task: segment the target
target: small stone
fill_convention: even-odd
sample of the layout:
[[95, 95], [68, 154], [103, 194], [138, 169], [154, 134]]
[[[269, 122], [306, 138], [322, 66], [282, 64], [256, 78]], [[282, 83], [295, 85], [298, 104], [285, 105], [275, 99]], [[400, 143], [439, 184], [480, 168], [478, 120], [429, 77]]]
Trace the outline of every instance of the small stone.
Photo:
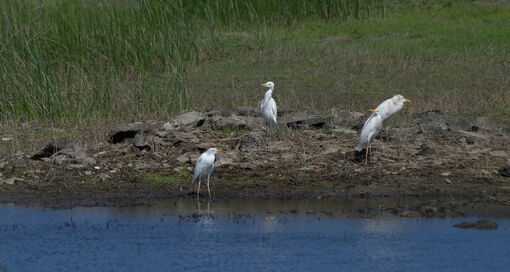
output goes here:
[[424, 206], [420, 208], [420, 214], [423, 216], [428, 216], [433, 215], [433, 214], [438, 212], [438, 209], [434, 207], [430, 206]]
[[451, 175], [451, 172], [442, 172], [441, 175], [442, 176], [446, 177]]
[[417, 153], [415, 154], [425, 156], [435, 155], [436, 153], [432, 148], [425, 144], [422, 144], [419, 149]]
[[490, 130], [495, 130], [497, 127], [489, 118], [485, 117], [479, 117], [474, 121], [473, 126], [473, 131], [483, 130], [492, 131]]
[[91, 171], [84, 171], [84, 174], [87, 175], [91, 175], [94, 173]]
[[107, 180], [111, 178], [112, 177], [107, 174], [103, 173], [102, 173], [98, 175], [98, 178], [103, 181]]
[[448, 121], [448, 128], [451, 130], [458, 130], [471, 131], [473, 127], [473, 125], [466, 119], [462, 117], [456, 117], [449, 120]]
[[458, 224], [453, 225], [454, 227], [461, 228], [472, 228], [490, 230], [494, 230], [498, 228], [498, 226], [496, 222], [494, 222], [486, 220], [479, 220], [475, 222], [462, 222]]
[[483, 169], [479, 171], [481, 172], [480, 173], [484, 176], [490, 176], [491, 175], [490, 171], [486, 170], [487, 169]]
[[336, 134], [345, 135], [357, 135], [358, 133], [358, 132], [351, 129], [345, 128], [337, 128], [335, 129], [331, 129], [332, 133]]
[[499, 157], [507, 157], [508, 155], [505, 151], [501, 150], [493, 150], [495, 151], [490, 151], [488, 154], [492, 156]]
[[23, 180], [22, 178], [12, 177], [4, 180], [0, 180], [0, 184], [6, 184], [11, 185]]
[[140, 150], [145, 150], [143, 149], [151, 150], [151, 146], [147, 142], [145, 133], [142, 131], [138, 133], [137, 133], [134, 138], [133, 145]]
[[298, 112], [293, 114], [292, 115], [289, 121], [285, 123], [287, 127], [297, 129], [316, 129], [329, 128], [332, 120], [329, 116], [324, 116], [313, 113], [303, 112]]
[[191, 161], [188, 155], [186, 154], [179, 156], [176, 158], [177, 162], [181, 163], [181, 164], [190, 162]]
[[444, 181], [446, 182], [444, 183], [451, 184], [452, 184], [452, 181], [450, 179], [446, 178]]
[[203, 125], [205, 121], [205, 115], [199, 112], [193, 111], [192, 112], [188, 112], [175, 117], [169, 122], [165, 123], [163, 126], [163, 130], [168, 131], [174, 130], [179, 128], [188, 126], [189, 127], [199, 127]]
[[14, 139], [9, 137], [5, 137], [0, 140], [7, 142], [7, 141], [11, 141]]
[[241, 151], [246, 152], [254, 151], [258, 150], [262, 147], [263, 143], [263, 137], [258, 134], [254, 133], [250, 133], [242, 136], [240, 138], [236, 148], [237, 149]]
[[401, 217], [416, 217], [417, 215], [417, 213], [413, 211], [406, 210], [399, 213], [400, 218]]

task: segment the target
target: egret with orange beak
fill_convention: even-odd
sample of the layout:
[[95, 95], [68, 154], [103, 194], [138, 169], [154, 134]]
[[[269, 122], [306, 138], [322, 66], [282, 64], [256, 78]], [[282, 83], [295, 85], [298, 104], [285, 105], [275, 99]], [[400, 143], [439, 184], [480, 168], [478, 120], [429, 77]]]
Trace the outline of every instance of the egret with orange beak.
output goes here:
[[264, 120], [266, 125], [271, 129], [276, 129], [277, 127], [277, 107], [275, 101], [272, 97], [272, 93], [275, 86], [274, 82], [269, 81], [269, 82], [262, 84], [261, 85], [268, 88], [268, 90], [265, 94], [263, 99], [260, 104], [261, 110], [261, 114]]
[[225, 151], [215, 148], [210, 148], [200, 156], [197, 161], [195, 165], [194, 173], [192, 179], [192, 185], [193, 187], [198, 179], [197, 199], [199, 198], [201, 183], [201, 179], [207, 177], [207, 185], [209, 196], [211, 198], [210, 183], [210, 178], [213, 171], [214, 165], [216, 158], [216, 153]]
[[361, 133], [360, 137], [359, 142], [355, 149], [357, 152], [361, 152], [366, 147], [366, 157], [367, 161], [370, 147], [370, 144], [377, 135], [382, 129], [384, 121], [395, 113], [399, 111], [403, 108], [404, 103], [412, 101], [401, 95], [396, 95], [391, 98], [386, 100], [377, 106], [377, 108], [369, 110], [372, 114], [367, 120], [364, 124]]

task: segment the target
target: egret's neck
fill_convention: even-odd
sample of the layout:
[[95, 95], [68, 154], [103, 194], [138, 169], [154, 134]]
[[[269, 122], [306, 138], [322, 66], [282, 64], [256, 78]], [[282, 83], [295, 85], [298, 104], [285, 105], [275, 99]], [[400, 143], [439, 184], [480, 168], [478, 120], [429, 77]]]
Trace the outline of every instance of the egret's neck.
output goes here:
[[264, 101], [269, 101], [267, 100], [271, 99], [273, 90], [273, 88], [269, 88], [268, 92], [267, 90], [264, 96]]

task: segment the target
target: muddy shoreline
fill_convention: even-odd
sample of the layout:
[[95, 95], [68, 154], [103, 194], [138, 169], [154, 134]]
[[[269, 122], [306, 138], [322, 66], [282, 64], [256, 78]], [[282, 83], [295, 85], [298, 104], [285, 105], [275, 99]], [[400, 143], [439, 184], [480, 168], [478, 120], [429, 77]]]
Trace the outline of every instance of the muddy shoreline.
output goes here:
[[[280, 118], [281, 129], [275, 133], [266, 131], [255, 109], [245, 107], [236, 109], [186, 113], [167, 122], [148, 121], [121, 125], [110, 130], [104, 140], [95, 142], [78, 138], [48, 139], [48, 143], [35, 153], [18, 152], [0, 157], [0, 202], [21, 202], [33, 200], [89, 200], [135, 198], [194, 198], [190, 182], [194, 162], [203, 151], [210, 147], [218, 147], [227, 151], [218, 158], [212, 181], [213, 198], [219, 200], [239, 199], [320, 199], [343, 198], [402, 198], [443, 199], [423, 206], [431, 206], [431, 213], [444, 214], [458, 211], [458, 206], [496, 204], [510, 207], [510, 139], [507, 128], [498, 125], [483, 117], [472, 120], [460, 118], [449, 119], [440, 112], [432, 111], [412, 115], [407, 119], [389, 122], [389, 131], [384, 130], [375, 141], [371, 155], [366, 162], [363, 156], [352, 151], [357, 141], [359, 130], [368, 114], [331, 110], [327, 115], [307, 111], [295, 112], [282, 110]], [[422, 207], [403, 207], [418, 214], [423, 214]], [[202, 195], [201, 200], [209, 199], [207, 195]]]

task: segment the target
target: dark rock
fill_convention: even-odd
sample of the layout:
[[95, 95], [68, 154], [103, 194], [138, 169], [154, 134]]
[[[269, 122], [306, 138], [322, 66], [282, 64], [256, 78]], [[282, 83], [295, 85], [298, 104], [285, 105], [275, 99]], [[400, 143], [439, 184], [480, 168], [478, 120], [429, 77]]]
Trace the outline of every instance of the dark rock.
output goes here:
[[[278, 106], [277, 116], [280, 117], [287, 115], [293, 112], [293, 111], [290, 107], [280, 106], [279, 108]], [[259, 113], [260, 115], [260, 112]]]
[[171, 134], [170, 134], [166, 137], [169, 138], [174, 146], [178, 146], [184, 144], [195, 144], [199, 142], [199, 140], [193, 133], [189, 132], [181, 132], [176, 131]]
[[473, 123], [473, 131], [483, 130], [488, 131], [492, 131], [497, 129], [497, 127], [489, 118], [485, 117], [478, 117]]
[[506, 177], [510, 177], [510, 165], [505, 165], [501, 167], [498, 170], [498, 171], [502, 176]]
[[461, 228], [472, 228], [489, 230], [493, 230], [497, 229], [498, 226], [496, 222], [489, 221], [485, 220], [479, 220], [475, 222], [462, 222], [458, 224], [453, 225], [454, 227]]
[[260, 114], [260, 110], [250, 107], [245, 106], [241, 106], [234, 109], [237, 115], [244, 116], [259, 116]]
[[177, 129], [183, 127], [199, 127], [203, 125], [205, 121], [205, 115], [199, 112], [193, 111], [192, 112], [188, 112], [178, 116], [174, 117], [171, 121], [164, 124], [163, 126], [163, 130], [169, 131]]
[[370, 159], [370, 151], [368, 155], [368, 159], [366, 158], [367, 152], [367, 150], [366, 149], [362, 149], [364, 150], [357, 152], [359, 151], [354, 150], [346, 152], [345, 155], [345, 159], [350, 161], [357, 162], [362, 162]]
[[219, 116], [217, 115], [212, 117], [210, 121], [213, 128], [213, 129], [234, 130], [244, 130], [249, 129], [249, 127], [248, 122], [240, 117], [235, 116], [225, 117]]
[[108, 142], [112, 143], [114, 144], [123, 142], [127, 139], [131, 139], [134, 138], [137, 133], [142, 132], [146, 132], [150, 130], [149, 125], [148, 123], [142, 122], [137, 122], [133, 123], [121, 125], [115, 128], [110, 131], [109, 136]]
[[80, 152], [69, 151], [65, 150], [67, 151], [62, 151], [55, 154], [52, 158], [53, 163], [60, 165], [65, 165], [67, 164], [69, 169], [79, 169], [83, 168], [90, 167], [96, 164], [96, 160], [92, 157], [88, 156], [84, 153]]
[[448, 125], [442, 112], [438, 110], [434, 110], [432, 111], [428, 111], [415, 115], [415, 123], [420, 127], [419, 133], [422, 133], [436, 135], [443, 135], [448, 129]]
[[466, 119], [462, 117], [455, 117], [453, 118], [448, 120], [447, 123], [449, 130], [455, 130], [472, 131], [473, 129], [473, 124], [469, 121]]
[[331, 119], [332, 118], [328, 116], [324, 116], [316, 114], [312, 114], [304, 112], [294, 113], [290, 118], [290, 120], [286, 122], [286, 126], [290, 128], [299, 129], [307, 129], [305, 128], [319, 129], [330, 128]]
[[85, 153], [86, 149], [86, 145], [81, 139], [70, 137], [63, 137], [65, 138], [60, 138], [47, 144], [37, 153], [32, 156], [31, 155], [31, 159], [36, 160], [41, 160], [42, 158], [46, 158], [50, 157], [54, 154], [63, 150], [71, 151], [74, 152]]
[[436, 154], [435, 150], [428, 146], [429, 145], [423, 144], [422, 144], [419, 149], [417, 153], [415, 154], [420, 155], [427, 156], [434, 155]]
[[331, 126], [334, 128], [348, 128], [357, 131], [361, 130], [366, 118], [368, 118], [368, 114], [366, 115], [362, 113], [358, 112], [349, 112], [340, 110], [333, 108], [329, 110], [329, 116], [331, 120]]
[[236, 147], [236, 149], [237, 149], [244, 152], [249, 152], [258, 150], [262, 147], [263, 143], [263, 139], [259, 134], [253, 133], [242, 135]]
[[143, 150], [145, 149], [150, 150], [151, 148], [150, 144], [146, 142], [148, 141], [147, 140], [145, 132], [141, 131], [143, 132], [140, 132], [135, 135], [133, 143], [135, 147], [139, 149], [139, 150]]
[[209, 117], [215, 116], [219, 116], [228, 117], [234, 115], [235, 111], [234, 110], [226, 109], [220, 109], [218, 110], [212, 110], [205, 112], [205, 116], [206, 115]]
[[416, 217], [419, 215], [416, 212], [408, 210], [404, 210], [406, 211], [401, 211], [399, 214], [400, 217]]
[[420, 214], [423, 216], [434, 216], [438, 211], [438, 209], [434, 207], [430, 206], [422, 206], [420, 209]]
[[220, 155], [216, 157], [215, 166], [215, 167], [230, 166], [235, 165], [235, 161], [237, 160], [237, 156], [235, 152], [225, 152], [227, 153], [218, 154]]

